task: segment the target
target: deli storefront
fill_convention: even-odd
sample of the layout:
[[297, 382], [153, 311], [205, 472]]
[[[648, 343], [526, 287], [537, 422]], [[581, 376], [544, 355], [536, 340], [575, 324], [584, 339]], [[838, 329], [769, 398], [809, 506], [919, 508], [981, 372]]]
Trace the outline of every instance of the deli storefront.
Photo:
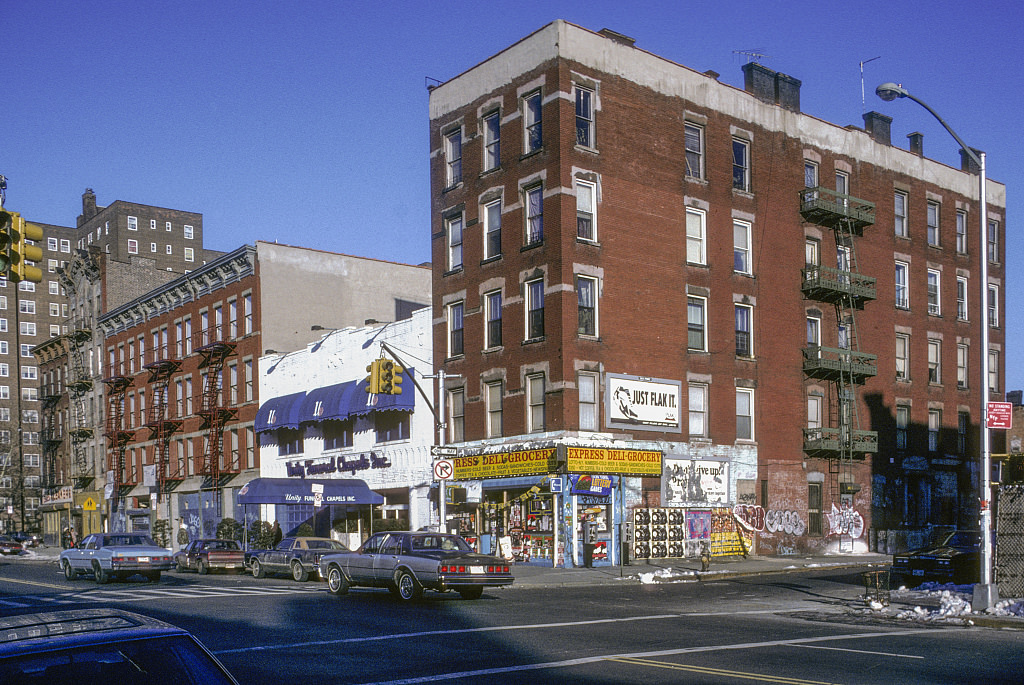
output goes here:
[[[631, 486], [639, 489], [639, 477], [660, 478], [662, 474], [662, 452], [653, 450], [623, 449], [558, 444], [544, 447], [464, 455], [452, 459], [453, 478], [446, 482], [447, 528], [475, 541], [481, 551], [505, 557], [520, 563], [533, 563], [560, 567], [583, 566], [586, 551], [596, 565], [617, 565], [622, 563], [623, 521], [629, 522], [623, 490]], [[587, 550], [583, 536], [585, 532], [591, 535], [591, 547]]]

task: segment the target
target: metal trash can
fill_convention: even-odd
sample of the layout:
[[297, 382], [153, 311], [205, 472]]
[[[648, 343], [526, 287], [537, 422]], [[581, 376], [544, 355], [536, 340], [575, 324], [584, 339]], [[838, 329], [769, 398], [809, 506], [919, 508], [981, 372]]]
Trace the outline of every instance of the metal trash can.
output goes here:
[[890, 603], [889, 570], [878, 570], [861, 573], [862, 579], [865, 587], [864, 602], [869, 605], [873, 602], [877, 602], [887, 607]]

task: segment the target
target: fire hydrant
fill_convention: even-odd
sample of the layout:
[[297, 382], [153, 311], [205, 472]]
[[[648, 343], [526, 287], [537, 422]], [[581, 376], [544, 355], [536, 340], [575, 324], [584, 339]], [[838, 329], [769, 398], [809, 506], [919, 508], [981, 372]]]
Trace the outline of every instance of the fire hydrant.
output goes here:
[[709, 571], [711, 560], [710, 546], [708, 542], [704, 541], [701, 546], [701, 552], [700, 556], [702, 568], [702, 572], [706, 572]]

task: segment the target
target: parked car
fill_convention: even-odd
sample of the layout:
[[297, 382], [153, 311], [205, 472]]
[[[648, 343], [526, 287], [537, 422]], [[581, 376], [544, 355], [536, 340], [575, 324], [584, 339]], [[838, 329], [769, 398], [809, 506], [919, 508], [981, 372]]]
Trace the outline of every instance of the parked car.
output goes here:
[[385, 587], [404, 600], [418, 599], [426, 588], [442, 592], [455, 589], [464, 599], [479, 599], [485, 587], [497, 587], [511, 585], [514, 579], [507, 561], [497, 557], [476, 553], [466, 541], [458, 535], [427, 532], [392, 532], [372, 534], [357, 551], [327, 555], [321, 559], [321, 569], [325, 573], [330, 593], [343, 596], [351, 586]]
[[10, 536], [22, 544], [25, 549], [39, 547], [42, 543], [41, 536], [35, 533], [15, 532]]
[[171, 551], [156, 544], [149, 535], [134, 533], [115, 533], [110, 534], [93, 534], [86, 536], [78, 547], [62, 550], [58, 560], [60, 569], [68, 580], [75, 580], [79, 574], [90, 574], [98, 584], [103, 584], [114, 578], [123, 580], [138, 573], [153, 582], [159, 581], [162, 571], [168, 570], [174, 565]]
[[303, 582], [312, 576], [320, 578], [320, 562], [322, 555], [349, 550], [339, 542], [329, 538], [299, 536], [283, 538], [274, 549], [251, 551], [248, 556], [248, 561], [253, 577], [262, 578], [269, 574], [282, 573], [289, 573], [295, 581]]
[[7, 535], [0, 535], [0, 554], [7, 555], [14, 555], [21, 554], [24, 549], [22, 543], [18, 541], [11, 536]]
[[174, 555], [176, 571], [196, 570], [199, 574], [206, 574], [213, 570], [234, 570], [240, 573], [245, 572], [245, 554], [237, 541], [220, 539], [198, 539], [190, 542]]
[[164, 682], [230, 685], [238, 682], [200, 642], [185, 630], [145, 616], [120, 610], [94, 608], [21, 615], [0, 619], [0, 682], [24, 685], [64, 683], [119, 683]]
[[976, 531], [953, 531], [942, 536], [937, 543], [915, 550], [894, 555], [891, 570], [890, 586], [897, 587], [900, 582], [914, 586], [926, 581], [945, 582], [965, 584], [978, 582], [980, 573], [980, 552], [981, 534]]

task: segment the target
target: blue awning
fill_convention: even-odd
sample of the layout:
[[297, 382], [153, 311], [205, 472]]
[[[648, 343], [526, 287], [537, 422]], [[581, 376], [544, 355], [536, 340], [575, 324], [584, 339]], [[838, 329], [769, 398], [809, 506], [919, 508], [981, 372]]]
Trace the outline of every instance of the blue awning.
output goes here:
[[[350, 417], [353, 399], [360, 390], [358, 381], [348, 381], [348, 382], [317, 388], [308, 392], [301, 405], [299, 421], [304, 422], [330, 420], [343, 420]], [[363, 390], [363, 395], [367, 394]]]
[[298, 428], [300, 421], [300, 411], [305, 392], [299, 392], [292, 394], [269, 399], [260, 406], [254, 422], [255, 432], [261, 432], [283, 428]]
[[404, 373], [404, 379], [400, 386], [401, 392], [397, 395], [372, 395], [366, 392], [367, 382], [364, 380], [359, 382], [357, 391], [353, 393], [349, 409], [350, 415], [359, 416], [375, 411], [384, 411], [391, 410], [412, 412], [415, 408], [415, 387], [411, 380], [414, 373], [414, 368], [407, 368]]
[[313, 484], [322, 485], [322, 505], [373, 504], [384, 504], [383, 496], [369, 489], [365, 481], [358, 479], [321, 479], [255, 478], [242, 487], [238, 494], [238, 503], [243, 505], [254, 504], [283, 504], [314, 505]]

